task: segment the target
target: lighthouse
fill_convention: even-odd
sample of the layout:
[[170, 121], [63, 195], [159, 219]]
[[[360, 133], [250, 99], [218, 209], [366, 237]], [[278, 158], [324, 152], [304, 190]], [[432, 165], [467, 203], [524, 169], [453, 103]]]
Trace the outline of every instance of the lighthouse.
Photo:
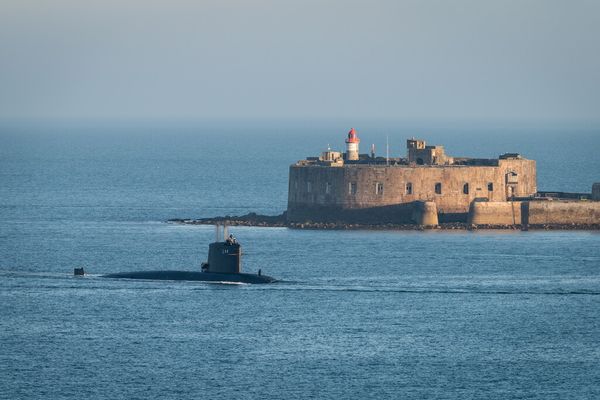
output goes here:
[[356, 130], [353, 128], [348, 132], [348, 136], [345, 141], [346, 145], [346, 160], [359, 160], [359, 145], [360, 139], [358, 138]]

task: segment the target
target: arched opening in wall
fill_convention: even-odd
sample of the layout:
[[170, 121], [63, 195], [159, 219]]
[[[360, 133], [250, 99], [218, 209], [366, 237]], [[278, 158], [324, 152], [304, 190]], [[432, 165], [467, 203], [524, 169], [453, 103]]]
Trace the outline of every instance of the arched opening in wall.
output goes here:
[[442, 194], [442, 184], [438, 182], [438, 183], [435, 184], [435, 193], [438, 194]]
[[383, 195], [384, 187], [383, 183], [378, 182], [376, 185], [375, 191], [376, 195]]
[[469, 184], [467, 183], [466, 182], [463, 186], [463, 193], [465, 194], [469, 194]]
[[406, 184], [405, 194], [408, 195], [412, 195], [413, 191], [412, 182], [411, 184], [410, 182]]
[[494, 190], [493, 183], [491, 183], [491, 182], [487, 184], [488, 191], [492, 192]]
[[424, 162], [422, 158], [417, 158], [416, 160], [416, 164], [419, 165], [424, 165]]

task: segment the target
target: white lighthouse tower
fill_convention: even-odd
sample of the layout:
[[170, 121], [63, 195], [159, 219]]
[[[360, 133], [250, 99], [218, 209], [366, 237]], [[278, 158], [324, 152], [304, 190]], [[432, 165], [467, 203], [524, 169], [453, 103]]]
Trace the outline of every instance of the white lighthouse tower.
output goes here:
[[346, 141], [345, 139], [346, 147], [346, 160], [359, 160], [359, 145], [360, 139], [358, 138], [356, 130], [353, 127], [349, 132]]

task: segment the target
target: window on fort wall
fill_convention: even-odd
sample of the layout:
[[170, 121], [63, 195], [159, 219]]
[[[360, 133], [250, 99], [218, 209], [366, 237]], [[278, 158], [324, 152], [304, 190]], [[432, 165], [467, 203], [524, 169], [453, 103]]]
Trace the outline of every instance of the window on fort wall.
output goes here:
[[307, 192], [310, 193], [312, 192], [312, 184], [311, 182], [307, 182]]
[[376, 183], [376, 186], [375, 191], [377, 195], [383, 195], [384, 187], [383, 183]]
[[408, 195], [412, 195], [413, 191], [412, 182], [411, 184], [410, 182], [406, 184], [406, 188], [405, 193]]
[[493, 183], [488, 183], [487, 187], [488, 189], [488, 191], [492, 191], [494, 190], [493, 185]]
[[349, 194], [354, 195], [357, 193], [357, 186], [356, 182], [350, 182], [349, 185]]
[[435, 184], [435, 193], [438, 194], [442, 194], [442, 184], [438, 182], [438, 183]]
[[466, 182], [463, 186], [463, 193], [465, 194], [469, 194], [469, 184], [467, 183]]
[[330, 194], [331, 190], [331, 185], [328, 181], [325, 186], [325, 192], [326, 194]]

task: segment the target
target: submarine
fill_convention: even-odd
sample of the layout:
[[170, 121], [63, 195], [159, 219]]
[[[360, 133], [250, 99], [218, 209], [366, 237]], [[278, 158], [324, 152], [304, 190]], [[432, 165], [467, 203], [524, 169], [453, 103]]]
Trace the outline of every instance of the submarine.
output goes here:
[[200, 271], [187, 271], [169, 270], [129, 272], [115, 273], [103, 275], [106, 278], [140, 279], [149, 280], [170, 280], [242, 283], [258, 284], [273, 283], [277, 279], [262, 274], [260, 268], [257, 274], [243, 273], [241, 265], [242, 248], [233, 235], [227, 235], [227, 226], [223, 226], [223, 241], [219, 241], [219, 225], [216, 225], [216, 238], [215, 242], [209, 244], [208, 261], [202, 263]]

